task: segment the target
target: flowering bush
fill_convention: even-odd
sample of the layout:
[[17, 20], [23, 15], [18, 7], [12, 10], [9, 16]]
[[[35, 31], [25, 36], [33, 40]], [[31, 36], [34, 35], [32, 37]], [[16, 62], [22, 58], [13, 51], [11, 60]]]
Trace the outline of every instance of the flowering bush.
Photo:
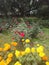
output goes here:
[[14, 32], [12, 38], [13, 36], [12, 41], [9, 45], [9, 43], [4, 43], [3, 47], [0, 47], [0, 65], [49, 65], [48, 57], [45, 52], [45, 47], [41, 45], [37, 44], [36, 46], [36, 44], [34, 45], [32, 41], [32, 38], [35, 37], [36, 37], [36, 36], [40, 30], [39, 31], [40, 28], [36, 25], [33, 23], [34, 24], [29, 24], [29, 22], [23, 22], [25, 21], [21, 22], [18, 24], [19, 25], [12, 28], [14, 29], [10, 32]]
[[[11, 42], [11, 44], [5, 43], [3, 47], [1, 48], [0, 49], [0, 65], [49, 65], [48, 57], [45, 52], [45, 47], [41, 45], [37, 44], [33, 46], [30, 45], [31, 41], [30, 39], [22, 39], [22, 44], [24, 44], [24, 49], [21, 50], [21, 48], [19, 49], [17, 48], [19, 44], [18, 42]], [[26, 45], [27, 45], [27, 46], [26, 47]], [[29, 46], [28, 47], [28, 45], [29, 45]]]
[[24, 39], [29, 38], [30, 39], [35, 38], [40, 31], [40, 27], [36, 24], [35, 23], [29, 24], [29, 22], [24, 22], [24, 20], [20, 23], [19, 23], [17, 27], [13, 28], [13, 30], [11, 31], [13, 34], [12, 38], [13, 36], [16, 40], [16, 41], [20, 42], [22, 38], [26, 38]]

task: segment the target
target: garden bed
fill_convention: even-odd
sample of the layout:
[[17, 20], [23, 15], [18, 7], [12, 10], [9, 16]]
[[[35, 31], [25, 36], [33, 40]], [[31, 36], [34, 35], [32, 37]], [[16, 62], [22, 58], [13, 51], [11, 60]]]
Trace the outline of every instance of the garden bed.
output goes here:
[[[16, 19], [16, 21], [11, 20], [13, 21], [9, 20], [9, 22], [5, 22], [9, 24], [6, 26], [4, 26], [4, 30], [2, 27], [2, 31], [0, 33], [0, 65], [49, 65], [49, 61], [48, 63], [49, 59], [49, 28], [46, 28], [42, 26], [42, 28], [39, 24], [39, 23], [36, 22], [40, 20], [38, 19], [37, 18], [32, 20], [33, 19], [28, 18], [30, 19], [23, 18], [25, 19], [21, 18], [20, 19]], [[3, 24], [2, 22], [1, 25]], [[12, 23], [13, 22], [15, 23]]]

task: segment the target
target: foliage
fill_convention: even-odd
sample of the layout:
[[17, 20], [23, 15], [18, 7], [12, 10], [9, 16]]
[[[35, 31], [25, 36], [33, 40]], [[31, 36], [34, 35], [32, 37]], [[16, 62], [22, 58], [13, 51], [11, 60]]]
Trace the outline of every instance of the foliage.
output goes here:
[[[22, 22], [17, 25], [19, 26], [13, 27], [13, 30], [11, 32], [13, 33], [13, 37], [16, 38], [17, 41], [21, 41], [22, 38], [29, 38], [29, 39], [37, 37], [37, 35], [40, 31], [41, 33], [41, 30], [38, 24], [33, 23], [35, 22], [31, 23], [22, 21]], [[21, 38], [21, 39], [20, 40], [20, 38]]]
[[49, 28], [49, 20], [40, 20], [39, 22], [39, 26], [40, 25], [44, 27]]
[[33, 16], [36, 16], [41, 17], [41, 16], [45, 17], [49, 16], [49, 8], [48, 10], [49, 6], [49, 1], [47, 0], [21, 0], [23, 1], [19, 0], [0, 0], [0, 11], [1, 15], [7, 15], [5, 16], [9, 15], [7, 16], [12, 15], [16, 16], [14, 15], [21, 16], [31, 16], [29, 15]]

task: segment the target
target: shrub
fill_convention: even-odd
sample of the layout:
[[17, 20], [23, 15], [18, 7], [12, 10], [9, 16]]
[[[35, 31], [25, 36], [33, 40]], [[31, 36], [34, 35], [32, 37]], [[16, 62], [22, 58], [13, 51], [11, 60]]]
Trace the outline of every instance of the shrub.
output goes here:
[[10, 32], [14, 32], [13, 37], [14, 37], [18, 40], [20, 40], [20, 38], [31, 38], [29, 39], [34, 38], [35, 38], [40, 31], [40, 28], [38, 24], [32, 23], [31, 24], [28, 22], [24, 22], [24, 21], [20, 23], [19, 23], [17, 27], [14, 27], [12, 31]]

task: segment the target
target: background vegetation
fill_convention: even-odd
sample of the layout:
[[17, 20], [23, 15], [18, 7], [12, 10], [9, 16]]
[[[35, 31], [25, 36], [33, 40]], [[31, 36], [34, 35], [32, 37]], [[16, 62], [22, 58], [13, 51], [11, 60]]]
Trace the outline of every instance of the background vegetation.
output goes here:
[[0, 0], [0, 15], [4, 15], [8, 16], [6, 15], [10, 16], [8, 15], [17, 16], [33, 16], [42, 17], [46, 17], [46, 19], [49, 15], [49, 0]]

